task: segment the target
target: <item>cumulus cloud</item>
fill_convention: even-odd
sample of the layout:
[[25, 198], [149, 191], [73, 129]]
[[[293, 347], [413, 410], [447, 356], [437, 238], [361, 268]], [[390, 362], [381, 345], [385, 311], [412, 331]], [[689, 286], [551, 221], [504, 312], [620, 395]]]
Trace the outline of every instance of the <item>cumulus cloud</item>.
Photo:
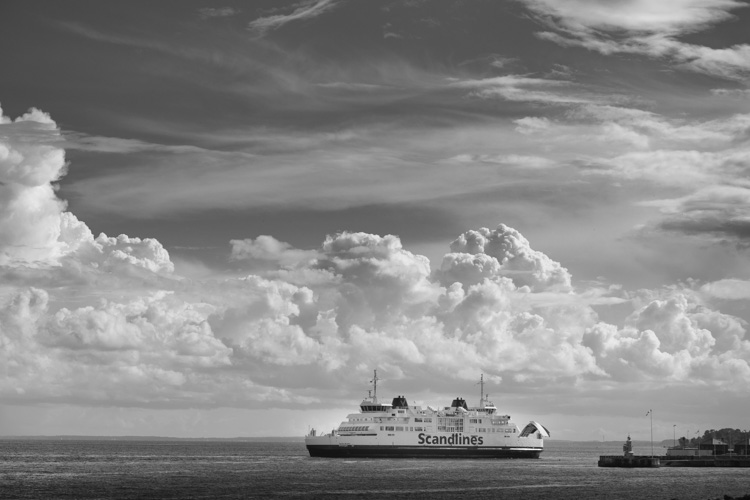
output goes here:
[[715, 282], [707, 283], [701, 287], [701, 291], [712, 297], [728, 300], [750, 300], [750, 281], [734, 279], [724, 279]]
[[[670, 297], [650, 301], [627, 318], [624, 327], [618, 330], [614, 325], [600, 323], [588, 329], [583, 338], [583, 344], [592, 350], [597, 359], [597, 364], [605, 370], [607, 375], [618, 380], [637, 380], [663, 378], [675, 380], [689, 380], [691, 376], [707, 376], [703, 381], [725, 377], [731, 372], [730, 366], [739, 368], [742, 378], [749, 374], [748, 356], [750, 344], [745, 338], [746, 324], [740, 319], [713, 311], [699, 304], [692, 298], [692, 294], [675, 292]], [[725, 367], [720, 366], [722, 362], [727, 363]]]
[[0, 126], [0, 205], [2, 212], [0, 219], [0, 265], [60, 265], [63, 259], [71, 257], [108, 268], [123, 263], [156, 271], [172, 272], [173, 266], [166, 251], [157, 241], [151, 239], [129, 238], [123, 234], [117, 238], [108, 238], [102, 234], [96, 240], [86, 225], [69, 212], [65, 212], [66, 204], [56, 196], [54, 183], [67, 173], [64, 152], [58, 145], [60, 134], [54, 121], [46, 113], [33, 109], [13, 122], [7, 117]]
[[[631, 298], [633, 311], [620, 326], [601, 321], [593, 306], [624, 302], [621, 292], [588, 287], [577, 288], [568, 269], [533, 246], [519, 231], [506, 225], [467, 231], [455, 238], [437, 270], [427, 258], [405, 249], [399, 236], [346, 231], [327, 236], [317, 249], [302, 250], [268, 235], [230, 241], [231, 262], [242, 266], [236, 275], [196, 282], [177, 276], [166, 249], [156, 239], [92, 234], [86, 224], [67, 211], [51, 187], [64, 173], [63, 155], [50, 140], [56, 128], [44, 113], [32, 112], [32, 123], [2, 119], [3, 177], [17, 189], [2, 199], [15, 207], [15, 217], [4, 219], [2, 272], [8, 276], [0, 295], [0, 396], [12, 401], [83, 401], [93, 404], [122, 404], [152, 407], [310, 405], [353, 393], [374, 366], [388, 373], [390, 379], [406, 378], [415, 390], [427, 390], [432, 380], [474, 380], [482, 372], [496, 380], [513, 381], [508, 390], [568, 391], [586, 381], [632, 382], [645, 380], [661, 386], [700, 379], [706, 384], [739, 386], [750, 381], [750, 344], [745, 338], [747, 325], [740, 319], [711, 308], [698, 299], [743, 299], [742, 283], [714, 283], [697, 290], [676, 289]], [[49, 203], [49, 218], [24, 228], [36, 205], [16, 203], [13, 194], [44, 187], [43, 203]], [[28, 241], [38, 241], [32, 266], [25, 251], [13, 250]]]
[[19, 262], [29, 263], [49, 261], [59, 257], [62, 251], [58, 243], [60, 231], [60, 216], [66, 205], [55, 196], [53, 183], [65, 174], [65, 164], [64, 151], [54, 145], [60, 136], [55, 124], [48, 115], [34, 108], [26, 114], [14, 121], [4, 118], [0, 124], [0, 263]]
[[[445, 256], [441, 270], [444, 274], [444, 279], [448, 277], [460, 277], [464, 269], [467, 273], [465, 280], [471, 280], [478, 266], [488, 278], [505, 275], [511, 278], [518, 287], [527, 286], [536, 291], [551, 289], [569, 290], [571, 286], [571, 277], [567, 270], [544, 254], [531, 248], [529, 242], [516, 230], [502, 224], [492, 231], [485, 227], [475, 231], [467, 231], [451, 243], [452, 253]], [[480, 255], [479, 259], [462, 257], [455, 254]], [[488, 256], [490, 264], [481, 264]]]
[[295, 249], [288, 243], [280, 241], [269, 235], [261, 235], [254, 239], [234, 240], [230, 240], [231, 247], [231, 258], [238, 261], [258, 261], [273, 262], [284, 268], [292, 267], [315, 258], [317, 254], [313, 251], [306, 251]]

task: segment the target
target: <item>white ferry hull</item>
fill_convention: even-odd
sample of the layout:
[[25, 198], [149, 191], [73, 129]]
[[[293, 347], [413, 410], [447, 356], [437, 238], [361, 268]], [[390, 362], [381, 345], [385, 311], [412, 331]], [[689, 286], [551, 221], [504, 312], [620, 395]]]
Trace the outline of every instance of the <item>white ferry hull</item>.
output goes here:
[[380, 445], [371, 446], [363, 445], [340, 446], [336, 445], [322, 445], [308, 444], [307, 448], [311, 457], [343, 458], [468, 458], [472, 459], [485, 458], [530, 459], [539, 459], [542, 448], [479, 447], [440, 447]]
[[377, 434], [350, 436], [331, 434], [319, 436], [307, 436], [305, 440], [308, 451], [311, 457], [408, 458], [505, 458], [532, 459], [539, 458], [543, 448], [543, 440], [536, 436], [516, 438], [487, 435], [481, 436], [455, 433], [451, 434], [439, 433], [433, 436], [423, 433], [404, 433], [399, 435]]

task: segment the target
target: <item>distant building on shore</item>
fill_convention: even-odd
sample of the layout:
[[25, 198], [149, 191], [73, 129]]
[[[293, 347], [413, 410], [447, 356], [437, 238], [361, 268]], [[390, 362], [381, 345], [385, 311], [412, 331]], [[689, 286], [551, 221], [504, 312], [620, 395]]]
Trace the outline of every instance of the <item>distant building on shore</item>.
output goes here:
[[735, 444], [733, 452], [735, 455], [750, 455], [750, 439], [743, 442]]
[[[703, 442], [699, 443], [698, 447], [682, 446], [669, 447], [666, 454], [668, 456], [714, 456], [725, 455], [729, 453], [729, 445], [721, 439], [710, 439]], [[747, 454], [747, 450], [748, 444], [742, 445], [735, 445], [734, 453], [739, 455], [738, 448], [744, 446], [745, 454]]]
[[671, 447], [667, 449], [666, 455], [672, 457], [697, 456], [710, 456], [714, 453], [709, 450], [703, 450], [696, 447], [687, 447], [678, 446], [674, 447]]
[[728, 443], [724, 442], [723, 440], [714, 438], [700, 443], [699, 447], [701, 451], [707, 450], [712, 452], [710, 453], [717, 456], [721, 455], [729, 454], [729, 447]]

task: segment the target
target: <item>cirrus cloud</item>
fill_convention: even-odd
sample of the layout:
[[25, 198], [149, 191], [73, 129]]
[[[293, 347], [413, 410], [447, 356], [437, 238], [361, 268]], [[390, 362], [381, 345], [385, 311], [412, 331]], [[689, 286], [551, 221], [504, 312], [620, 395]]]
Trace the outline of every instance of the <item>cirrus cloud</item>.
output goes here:
[[707, 2], [694, 0], [672, 0], [664, 2], [652, 2], [640, 0], [631, 0], [605, 5], [595, 0], [566, 0], [558, 3], [548, 0], [521, 0], [553, 30], [537, 33], [540, 38], [568, 47], [575, 46], [582, 47], [608, 55], [618, 53], [640, 54], [656, 58], [668, 58], [677, 66], [693, 71], [735, 80], [743, 80], [750, 72], [750, 45], [744, 44], [721, 48], [717, 48], [687, 43], [679, 40], [680, 36], [704, 30], [721, 22], [732, 20], [732, 10], [748, 7], [746, 3], [733, 0], [712, 0]]

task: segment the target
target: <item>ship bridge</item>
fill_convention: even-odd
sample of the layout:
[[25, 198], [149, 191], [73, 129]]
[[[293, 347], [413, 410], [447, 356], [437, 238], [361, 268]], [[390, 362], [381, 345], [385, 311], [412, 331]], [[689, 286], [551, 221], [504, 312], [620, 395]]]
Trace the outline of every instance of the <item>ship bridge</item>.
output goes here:
[[377, 412], [386, 412], [391, 411], [392, 405], [387, 403], [378, 403], [369, 399], [364, 399], [360, 404], [360, 409], [362, 413]]

